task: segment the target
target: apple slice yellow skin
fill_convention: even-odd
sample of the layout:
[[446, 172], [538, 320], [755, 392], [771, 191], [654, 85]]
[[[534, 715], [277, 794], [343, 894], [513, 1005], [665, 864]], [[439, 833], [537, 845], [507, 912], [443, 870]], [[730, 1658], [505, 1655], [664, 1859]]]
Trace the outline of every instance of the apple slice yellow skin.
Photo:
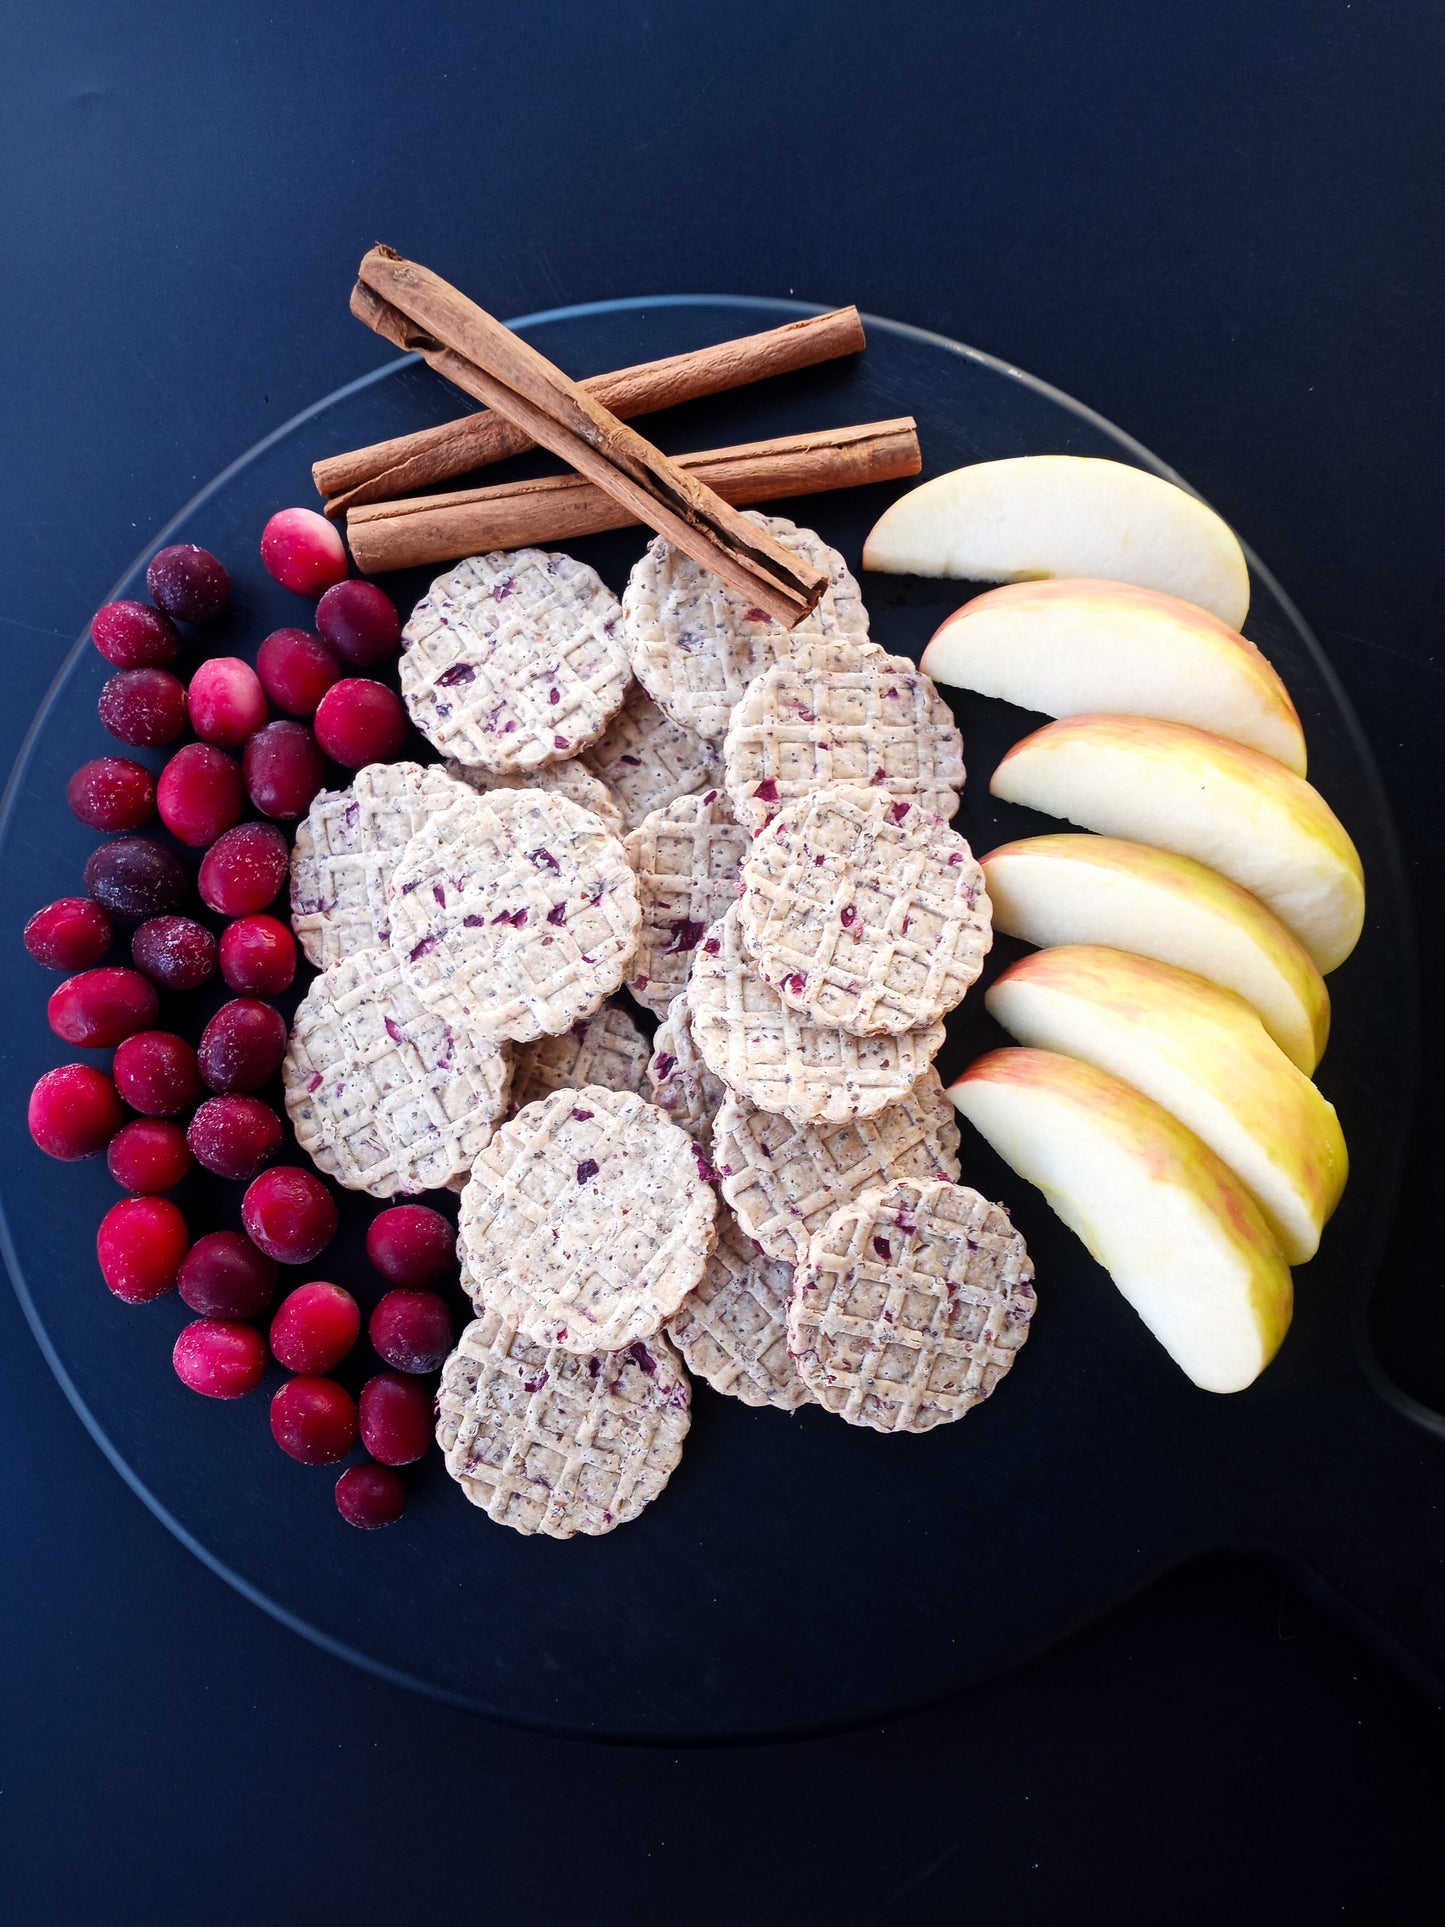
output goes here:
[[1330, 1029], [1330, 999], [1324, 980], [1299, 942], [1256, 897], [1193, 859], [1135, 842], [1075, 832], [1059, 832], [1005, 844], [981, 859], [997, 932], [1037, 945], [1094, 944], [1124, 950], [1196, 972], [1249, 1001], [1275, 1042], [1305, 1075], [1311, 1075], [1324, 1052]]
[[1055, 1213], [1076, 1233], [1174, 1361], [1200, 1389], [1222, 1393], [1244, 1390], [1274, 1357], [1291, 1321], [1292, 1277], [1255, 1202], [1212, 1151], [1152, 1100], [1106, 1072], [1072, 1058], [1034, 1049], [1002, 1049], [977, 1060], [948, 1091], [957, 1109], [1021, 1177], [1040, 1188]]
[[1253, 1009], [1241, 998], [1187, 971], [1118, 950], [1092, 946], [1067, 946], [1033, 953], [1005, 971], [985, 995], [988, 1010], [1019, 1043], [1082, 1059], [1151, 1097], [1211, 1148], [1255, 1197], [1288, 1264], [1302, 1265], [1315, 1255], [1323, 1227], [1338, 1203], [1349, 1170], [1346, 1145], [1334, 1108], [1272, 1041]]
[[1249, 608], [1248, 566], [1237, 538], [1215, 512], [1178, 486], [1127, 464], [1096, 457], [1037, 455], [975, 463], [933, 478], [902, 495], [884, 514], [867, 537], [862, 558], [865, 569], [979, 581], [1012, 582], [1062, 577], [1119, 580], [1174, 595], [1207, 609], [1234, 630], [1240, 629]]
[[939, 626], [923, 654], [922, 669], [940, 683], [974, 690], [1056, 718], [1085, 713], [1126, 713], [1189, 724], [1248, 745], [1303, 776], [1308, 763], [1299, 717], [1279, 675], [1254, 644], [1197, 605], [1150, 590], [1101, 580], [1059, 580], [1008, 585], [971, 599]]
[[1358, 941], [1364, 918], [1364, 873], [1352, 840], [1317, 790], [1273, 759], [1238, 743], [1189, 726], [1131, 716], [1085, 714], [1050, 723], [1018, 743], [1002, 759], [990, 784], [992, 794], [1106, 834], [1170, 849], [1217, 870], [1262, 900], [1298, 938], [1320, 971], [1327, 974], [1346, 959]]

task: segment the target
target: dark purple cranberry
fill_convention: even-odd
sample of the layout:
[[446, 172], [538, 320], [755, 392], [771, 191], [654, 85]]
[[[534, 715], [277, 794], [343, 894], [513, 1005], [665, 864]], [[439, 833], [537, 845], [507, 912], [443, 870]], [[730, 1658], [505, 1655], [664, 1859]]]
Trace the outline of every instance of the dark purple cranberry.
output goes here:
[[119, 740], [131, 746], [158, 747], [175, 740], [187, 727], [188, 711], [184, 686], [171, 671], [153, 666], [119, 671], [103, 685], [97, 711], [105, 728]]
[[372, 668], [398, 653], [401, 625], [396, 606], [386, 594], [373, 583], [355, 578], [336, 583], [323, 594], [317, 605], [316, 624], [322, 638], [345, 662], [361, 668]]
[[190, 875], [180, 857], [163, 845], [143, 836], [126, 836], [95, 849], [85, 867], [85, 885], [91, 896], [113, 915], [136, 922], [173, 911], [186, 899], [190, 886]]
[[275, 1261], [260, 1251], [244, 1233], [225, 1230], [205, 1234], [194, 1242], [178, 1270], [177, 1286], [181, 1299], [190, 1309], [205, 1316], [232, 1319], [248, 1319], [260, 1316], [270, 1305], [275, 1295], [279, 1273]]
[[210, 623], [224, 613], [230, 601], [230, 580], [225, 568], [214, 555], [192, 544], [175, 544], [160, 551], [152, 559], [147, 570], [147, 587], [154, 602], [168, 615], [179, 620], [199, 624]]
[[224, 1093], [253, 1093], [269, 1082], [279, 1069], [287, 1044], [287, 1023], [273, 1006], [255, 998], [238, 997], [223, 1005], [204, 1028], [197, 1053], [202, 1078], [213, 1091]]
[[405, 1510], [407, 1494], [405, 1483], [397, 1472], [381, 1465], [362, 1463], [349, 1468], [340, 1475], [335, 1490], [336, 1504], [343, 1518], [350, 1524], [361, 1529], [379, 1529], [395, 1522]]
[[103, 606], [91, 620], [91, 637], [98, 651], [117, 668], [160, 667], [174, 661], [179, 652], [180, 636], [166, 614], [146, 604], [131, 600], [122, 600]]
[[243, 755], [244, 780], [252, 802], [265, 816], [291, 821], [304, 815], [325, 781], [326, 762], [311, 730], [301, 722], [279, 721], [267, 725], [248, 740]]
[[142, 924], [132, 939], [132, 960], [137, 968], [162, 987], [184, 991], [198, 988], [214, 975], [217, 967], [217, 942], [211, 931], [192, 919], [180, 916], [160, 916]]

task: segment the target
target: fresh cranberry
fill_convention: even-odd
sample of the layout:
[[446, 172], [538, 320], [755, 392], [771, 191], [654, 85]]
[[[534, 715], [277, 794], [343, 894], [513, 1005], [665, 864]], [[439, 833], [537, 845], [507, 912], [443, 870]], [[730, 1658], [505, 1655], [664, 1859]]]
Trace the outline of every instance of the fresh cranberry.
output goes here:
[[181, 1115], [201, 1096], [203, 1090], [194, 1049], [187, 1041], [170, 1032], [146, 1029], [125, 1039], [116, 1049], [112, 1070], [116, 1085], [125, 1102], [144, 1116], [169, 1118]]
[[192, 990], [207, 982], [215, 973], [217, 965], [217, 942], [212, 932], [193, 919], [172, 915], [152, 918], [137, 929], [132, 939], [131, 949], [133, 963], [157, 984], [172, 990]]
[[284, 1264], [309, 1264], [334, 1238], [339, 1220], [336, 1203], [329, 1191], [311, 1171], [295, 1166], [277, 1166], [254, 1179], [243, 1198], [242, 1216], [245, 1230], [262, 1251]]
[[138, 921], [175, 910], [186, 897], [191, 880], [180, 858], [169, 848], [144, 836], [126, 836], [96, 848], [85, 865], [84, 880], [90, 895], [115, 917]]
[[24, 927], [23, 942], [32, 959], [49, 969], [71, 971], [93, 967], [110, 949], [114, 934], [109, 916], [100, 905], [87, 897], [67, 897], [55, 901], [33, 914]]
[[267, 571], [284, 587], [304, 596], [316, 597], [348, 575], [348, 558], [340, 533], [324, 516], [310, 509], [296, 507], [279, 511], [267, 521], [261, 540], [261, 556]]
[[422, 1285], [448, 1273], [455, 1263], [456, 1234], [448, 1220], [437, 1211], [421, 1205], [399, 1205], [384, 1210], [371, 1222], [366, 1239], [367, 1256], [374, 1267], [392, 1284], [408, 1286]]
[[424, 1374], [439, 1370], [453, 1346], [452, 1316], [442, 1297], [428, 1290], [399, 1288], [384, 1293], [371, 1313], [368, 1330], [372, 1346], [387, 1365], [405, 1373]]
[[259, 1317], [273, 1301], [279, 1268], [241, 1232], [215, 1231], [204, 1235], [193, 1244], [179, 1268], [177, 1283], [179, 1295], [188, 1307], [203, 1316], [230, 1319]]
[[174, 1189], [190, 1171], [192, 1162], [183, 1128], [173, 1121], [144, 1117], [125, 1124], [111, 1141], [107, 1154], [107, 1164], [111, 1175], [124, 1190], [145, 1195], [160, 1193]]
[[155, 805], [155, 782], [148, 769], [130, 759], [108, 756], [92, 760], [75, 771], [67, 786], [67, 801], [77, 819], [89, 827], [111, 833], [136, 829], [151, 818]]
[[191, 726], [200, 739], [226, 750], [239, 747], [266, 722], [268, 713], [264, 689], [255, 671], [239, 657], [218, 657], [205, 660], [193, 674], [187, 693]]
[[190, 1240], [184, 1218], [175, 1203], [163, 1197], [139, 1197], [122, 1200], [105, 1213], [97, 1235], [97, 1253], [104, 1280], [114, 1294], [129, 1303], [145, 1303], [168, 1292], [174, 1285], [179, 1267], [186, 1254]]
[[371, 1456], [384, 1465], [397, 1466], [412, 1463], [423, 1456], [432, 1440], [433, 1414], [431, 1390], [417, 1379], [384, 1372], [370, 1379], [362, 1390], [359, 1403], [360, 1432], [363, 1443]]
[[171, 671], [154, 667], [122, 670], [107, 680], [97, 703], [101, 723], [115, 738], [131, 746], [158, 747], [175, 740], [187, 727], [188, 714], [184, 686]]
[[153, 557], [147, 569], [147, 587], [154, 602], [172, 618], [202, 625], [214, 621], [226, 610], [230, 599], [230, 581], [227, 571], [214, 555], [192, 544], [176, 544], [162, 550]]
[[352, 579], [337, 583], [322, 596], [316, 609], [316, 624], [324, 641], [345, 661], [361, 668], [373, 668], [396, 654], [400, 644], [401, 622], [395, 605], [381, 588], [367, 581]]
[[399, 696], [384, 684], [365, 678], [347, 678], [335, 684], [320, 701], [314, 720], [316, 739], [326, 754], [345, 767], [355, 769], [371, 763], [396, 760], [406, 743], [409, 718]]
[[249, 915], [229, 924], [220, 941], [220, 965], [223, 978], [231, 990], [266, 997], [282, 994], [293, 981], [297, 966], [297, 947], [290, 928], [271, 915]]
[[350, 1293], [331, 1283], [313, 1281], [292, 1291], [283, 1301], [272, 1321], [269, 1338], [273, 1354], [282, 1365], [296, 1373], [323, 1373], [332, 1370], [351, 1351], [360, 1332], [360, 1309]]
[[212, 1318], [200, 1318], [187, 1325], [175, 1340], [172, 1357], [175, 1372], [189, 1389], [208, 1397], [232, 1400], [249, 1394], [262, 1381], [267, 1361], [265, 1342], [253, 1326], [241, 1322]]
[[287, 1027], [278, 1010], [257, 998], [236, 998], [221, 1007], [204, 1028], [198, 1048], [198, 1061], [203, 1079], [214, 1092], [250, 1092], [260, 1089], [276, 1074], [286, 1050]]
[[91, 620], [91, 638], [102, 656], [118, 668], [159, 667], [173, 662], [179, 653], [180, 637], [169, 617], [150, 605], [131, 600], [122, 600], [105, 605]]
[[352, 1396], [330, 1378], [309, 1375], [294, 1378], [282, 1385], [273, 1397], [270, 1410], [271, 1429], [276, 1442], [288, 1455], [306, 1465], [331, 1464], [346, 1456], [357, 1440], [357, 1408]]
[[300, 722], [280, 721], [267, 725], [248, 741], [242, 758], [246, 785], [253, 805], [266, 816], [290, 821], [304, 815], [326, 780], [325, 761], [312, 730]]
[[278, 707], [290, 715], [311, 717], [323, 695], [342, 674], [341, 666], [329, 647], [317, 637], [298, 629], [284, 629], [272, 633], [261, 644], [257, 658], [257, 670], [265, 692]]
[[219, 914], [236, 917], [263, 910], [274, 901], [286, 878], [290, 855], [284, 834], [271, 823], [242, 823], [224, 833], [209, 849], [201, 865], [198, 880], [199, 894], [208, 907]]
[[124, 1111], [112, 1079], [91, 1065], [71, 1064], [46, 1072], [33, 1087], [28, 1106], [28, 1126], [36, 1145], [49, 1156], [68, 1161], [86, 1158], [100, 1153], [124, 1122]]
[[198, 1107], [188, 1129], [188, 1144], [197, 1162], [220, 1177], [246, 1182], [254, 1178], [280, 1149], [283, 1132], [280, 1118], [272, 1107], [253, 1097], [232, 1094], [210, 1098]]
[[180, 841], [193, 846], [208, 846], [239, 820], [245, 806], [245, 788], [241, 767], [229, 756], [208, 743], [191, 743], [178, 750], [162, 771], [157, 787], [157, 803], [162, 822]]
[[405, 1510], [407, 1496], [405, 1483], [395, 1471], [375, 1464], [358, 1464], [343, 1472], [336, 1483], [335, 1494], [338, 1510], [349, 1524], [362, 1529], [377, 1529], [395, 1522]]
[[159, 1014], [159, 1000], [155, 986], [137, 971], [117, 966], [102, 966], [67, 979], [52, 993], [46, 1010], [51, 1029], [65, 1042], [89, 1048], [111, 1048], [138, 1031], [152, 1028]]

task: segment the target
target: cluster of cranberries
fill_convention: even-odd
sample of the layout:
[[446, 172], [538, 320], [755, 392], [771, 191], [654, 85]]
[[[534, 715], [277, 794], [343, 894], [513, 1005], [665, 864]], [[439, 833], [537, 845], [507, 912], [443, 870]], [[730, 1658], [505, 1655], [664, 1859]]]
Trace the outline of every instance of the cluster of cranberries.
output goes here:
[[[122, 600], [99, 610], [90, 627], [95, 645], [115, 670], [100, 693], [100, 721], [125, 746], [155, 750], [193, 732], [156, 774], [134, 758], [105, 754], [77, 769], [66, 789], [71, 811], [88, 827], [116, 834], [85, 865], [86, 895], [61, 898], [35, 913], [23, 933], [29, 954], [46, 967], [70, 973], [48, 1000], [50, 1027], [66, 1044], [114, 1051], [110, 1074], [88, 1063], [67, 1064], [42, 1076], [29, 1098], [29, 1128], [38, 1147], [61, 1160], [106, 1154], [109, 1171], [127, 1195], [105, 1214], [96, 1243], [102, 1276], [117, 1298], [140, 1305], [175, 1289], [196, 1316], [175, 1341], [173, 1367], [186, 1386], [211, 1398], [234, 1399], [256, 1389], [272, 1356], [292, 1375], [271, 1400], [271, 1430], [281, 1448], [303, 1464], [335, 1464], [361, 1440], [373, 1461], [343, 1471], [335, 1492], [341, 1514], [356, 1526], [383, 1526], [401, 1515], [407, 1492], [395, 1469], [422, 1456], [432, 1435], [431, 1393], [421, 1376], [437, 1370], [453, 1342], [450, 1311], [431, 1286], [453, 1265], [455, 1235], [441, 1214], [416, 1205], [382, 1211], [368, 1233], [368, 1256], [389, 1285], [367, 1324], [371, 1345], [386, 1366], [354, 1396], [329, 1375], [354, 1348], [362, 1317], [353, 1295], [331, 1282], [305, 1282], [273, 1308], [280, 1265], [310, 1266], [335, 1236], [339, 1215], [330, 1191], [310, 1169], [272, 1163], [284, 1141], [280, 1114], [257, 1094], [277, 1075], [287, 1043], [286, 1021], [270, 1001], [292, 985], [298, 958], [290, 925], [270, 912], [288, 876], [289, 846], [280, 824], [302, 816], [325, 781], [327, 757], [349, 769], [400, 755], [408, 731], [404, 707], [386, 684], [346, 670], [379, 667], [399, 648], [399, 614], [380, 588], [348, 577], [346, 552], [336, 528], [311, 510], [277, 513], [263, 532], [262, 560], [282, 586], [317, 597], [316, 632], [282, 628], [261, 643], [255, 668], [236, 655], [206, 658], [184, 684], [173, 668], [183, 645], [178, 623], [209, 625], [230, 606], [230, 576], [214, 555], [188, 544], [161, 550], [146, 572], [151, 604]], [[192, 1242], [182, 1211], [168, 1195], [195, 1165], [245, 1185], [241, 1231], [213, 1231]], [[195, 991], [218, 975], [233, 996], [210, 1018], [195, 1046], [160, 1024], [160, 991]], [[156, 817], [179, 843], [205, 852], [196, 877], [173, 847], [138, 832]], [[129, 966], [109, 963], [117, 921], [132, 925]], [[219, 935], [185, 910], [192, 890], [225, 925]]]

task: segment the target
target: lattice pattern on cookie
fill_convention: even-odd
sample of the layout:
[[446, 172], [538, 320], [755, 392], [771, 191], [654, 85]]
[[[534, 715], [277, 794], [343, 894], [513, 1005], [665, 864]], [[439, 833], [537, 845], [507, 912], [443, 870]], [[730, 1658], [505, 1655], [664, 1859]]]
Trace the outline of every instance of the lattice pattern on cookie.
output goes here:
[[598, 738], [621, 704], [630, 679], [619, 604], [590, 567], [565, 555], [527, 549], [468, 557], [434, 582], [402, 629], [401, 692], [416, 726], [445, 756], [498, 771], [529, 769], [570, 756]]
[[651, 696], [680, 724], [715, 742], [723, 739], [735, 704], [752, 678], [805, 642], [817, 639], [851, 641], [869, 651], [867, 615], [858, 586], [841, 556], [814, 532], [782, 518], [747, 509], [745, 515], [790, 550], [829, 574], [829, 584], [815, 608], [791, 631], [726, 588], [721, 580], [658, 535], [632, 570], [623, 598], [627, 645], [634, 674]]
[[714, 1237], [715, 1194], [702, 1176], [694, 1144], [656, 1108], [638, 1096], [589, 1086], [559, 1091], [526, 1107], [499, 1130], [476, 1159], [461, 1201], [459, 1237], [463, 1282], [476, 1304], [501, 1312], [534, 1341], [580, 1352], [615, 1348], [655, 1333], [699, 1279]]
[[538, 1039], [515, 1049], [511, 1104], [517, 1110], [558, 1090], [598, 1085], [609, 1090], [646, 1094], [650, 1045], [626, 1010], [609, 1002], [562, 1033]]
[[702, 1278], [664, 1329], [681, 1351], [688, 1369], [706, 1380], [714, 1389], [756, 1407], [770, 1405], [791, 1412], [814, 1397], [800, 1376], [788, 1349], [787, 1305], [794, 1267], [762, 1254], [745, 1238], [730, 1211], [720, 1214], [718, 1238]]
[[925, 810], [946, 820], [955, 814], [965, 777], [962, 737], [934, 682], [908, 659], [882, 654], [860, 658], [852, 647], [821, 643], [805, 646], [767, 669], [747, 686], [734, 709], [724, 745], [726, 786], [738, 821], [756, 834], [789, 802], [834, 783], [855, 784], [919, 803]]
[[627, 987], [638, 1000], [658, 1015], [665, 1013], [674, 996], [685, 989], [697, 949], [709, 926], [737, 899], [739, 865], [751, 839], [735, 822], [726, 797], [716, 789], [677, 800], [651, 813], [625, 840], [624, 847], [638, 882], [643, 921]]
[[797, 1125], [761, 1110], [736, 1094], [728, 1095], [715, 1122], [712, 1159], [726, 1202], [733, 1207], [744, 1233], [772, 1257], [795, 1263], [805, 1254], [809, 1238], [835, 1210], [872, 1188], [901, 1179], [957, 1181], [959, 1135], [956, 1118], [936, 1071], [930, 1068], [904, 1099], [873, 1116], [835, 1124]]
[[409, 839], [460, 793], [451, 780], [438, 767], [400, 762], [368, 765], [357, 772], [348, 790], [320, 792], [297, 828], [290, 869], [292, 925], [305, 957], [320, 970], [354, 951], [387, 943], [389, 928], [387, 888], [392, 869]]
[[496, 1522], [520, 1532], [559, 1538], [603, 1534], [635, 1518], [661, 1491], [679, 1461], [690, 1422], [690, 1386], [670, 1342], [660, 1334], [611, 1353], [579, 1354], [533, 1344], [496, 1314], [487, 1312], [467, 1327], [443, 1368], [438, 1396], [437, 1436], [449, 1471], [469, 1500]]
[[299, 1144], [322, 1171], [346, 1187], [383, 1198], [440, 1188], [467, 1171], [505, 1108], [510, 1075], [508, 1061], [496, 1045], [456, 1030], [413, 998], [390, 951], [379, 948], [352, 953], [316, 977], [297, 1010], [282, 1071], [286, 1106]]
[[789, 1341], [800, 1372], [824, 1408], [852, 1423], [883, 1432], [920, 1432], [959, 1418], [991, 1394], [1025, 1342], [1035, 1306], [1033, 1270], [1023, 1241], [1003, 1210], [964, 1185], [899, 1182], [867, 1192], [837, 1212], [812, 1236], [806, 1258], [797, 1267], [788, 1315]]
[[711, 1144], [714, 1119], [726, 1095], [726, 1086], [710, 1072], [697, 1049], [691, 1031], [685, 995], [675, 998], [654, 1036], [652, 1055], [646, 1070], [654, 1101], [678, 1126], [704, 1147]]
[[723, 918], [708, 930], [697, 952], [686, 995], [692, 1039], [710, 1071], [723, 1083], [758, 1106], [799, 1123], [840, 1121], [874, 1114], [905, 1096], [932, 1063], [946, 1035], [942, 1022], [899, 1034], [860, 1038], [832, 1026], [819, 1024], [789, 1008], [756, 972], [742, 942], [739, 927], [740, 903], [735, 900]]
[[464, 1029], [521, 1042], [565, 1029], [594, 1010], [620, 985], [633, 952], [640, 918], [635, 880], [620, 843], [602, 829], [597, 819], [560, 795], [528, 789], [503, 789], [481, 796], [466, 791], [408, 844], [390, 880], [391, 949], [402, 960], [405, 979], [421, 1001]]
[[722, 777], [721, 748], [675, 722], [635, 683], [622, 707], [599, 740], [582, 757], [586, 767], [606, 785], [617, 802], [626, 831], [637, 827], [647, 814], [677, 798], [720, 785]]
[[991, 910], [982, 872], [964, 839], [916, 805], [853, 786], [836, 786], [790, 803], [752, 844], [743, 865], [742, 936], [760, 974], [793, 1010], [861, 1034], [897, 1033], [935, 1022], [960, 1001], [979, 973], [992, 941]]
[[505, 788], [536, 788], [561, 794], [598, 817], [610, 834], [620, 838], [624, 835], [623, 820], [615, 798], [602, 780], [594, 775], [575, 757], [532, 770], [500, 773], [448, 759], [443, 764], [447, 774], [481, 794]]

